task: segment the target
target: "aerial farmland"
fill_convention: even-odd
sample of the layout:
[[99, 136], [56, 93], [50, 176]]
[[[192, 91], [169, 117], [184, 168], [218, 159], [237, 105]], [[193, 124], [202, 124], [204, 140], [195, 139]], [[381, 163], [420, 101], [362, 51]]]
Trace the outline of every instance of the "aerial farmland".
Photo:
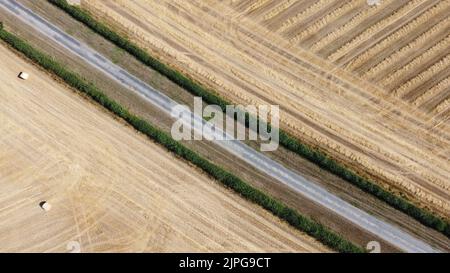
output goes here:
[[[1, 86], [1, 155], [0, 168], [2, 175], [0, 182], [1, 193], [0, 251], [39, 252], [65, 252], [69, 242], [78, 242], [83, 252], [141, 252], [145, 251], [182, 252], [228, 251], [251, 252], [295, 251], [306, 252], [329, 251], [326, 247], [278, 220], [267, 212], [217, 184], [200, 171], [190, 166], [139, 134], [135, 130], [112, 118], [105, 111], [83, 98], [26, 62], [2, 45], [0, 49], [0, 54], [3, 64], [0, 68]], [[27, 70], [32, 76], [26, 81], [15, 79], [20, 70]], [[43, 199], [52, 205], [52, 209], [45, 213], [38, 205]]]
[[450, 214], [449, 153], [449, 63], [449, 1], [381, 1], [380, 5], [369, 6], [366, 0], [341, 1], [152, 1], [89, 0], [82, 2], [82, 6], [128, 35], [134, 41], [230, 100], [241, 104], [280, 104], [282, 128], [318, 147], [387, 187], [402, 193], [419, 203], [443, 215]]
[[[271, 267], [268, 260], [273, 259], [279, 264], [284, 255], [270, 256], [275, 252], [339, 252], [343, 253], [380, 252], [436, 253], [450, 251], [450, 1], [446, 0], [204, 0], [0, 0], [0, 252], [70, 252], [74, 253], [123, 252], [179, 253], [169, 257], [173, 269], [190, 268], [208, 270], [221, 265], [195, 253], [230, 253], [231, 268]], [[251, 256], [231, 256], [239, 252], [261, 253]], [[299, 263], [297, 256], [287, 256], [290, 264]], [[165, 263], [161, 256], [153, 256], [152, 262]], [[241, 137], [234, 136], [235, 130], [243, 129]]]

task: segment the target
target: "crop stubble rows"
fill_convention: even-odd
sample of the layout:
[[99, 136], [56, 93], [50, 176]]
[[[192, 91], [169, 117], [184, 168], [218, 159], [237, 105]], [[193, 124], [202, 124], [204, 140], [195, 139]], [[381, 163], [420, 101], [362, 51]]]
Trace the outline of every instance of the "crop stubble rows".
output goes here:
[[[449, 167], [448, 100], [448, 21], [449, 1], [384, 1], [380, 7], [368, 7], [364, 1], [250, 1], [238, 1], [222, 3], [215, 1], [129, 1], [111, 0], [105, 1], [89, 0], [83, 2], [83, 7], [128, 33], [129, 38], [206, 85], [212, 87], [229, 100], [245, 104], [281, 104], [283, 129], [317, 146], [354, 168], [362, 165], [361, 171], [386, 183], [393, 188], [403, 192], [444, 215], [449, 213]], [[404, 75], [395, 79], [379, 76], [383, 73]], [[408, 54], [409, 48], [415, 48], [416, 55]], [[307, 26], [301, 23], [304, 18], [309, 18]], [[396, 69], [395, 63], [405, 63]], [[430, 46], [423, 40], [434, 41]], [[431, 17], [434, 22], [425, 24]], [[418, 51], [416, 45], [422, 45]]]

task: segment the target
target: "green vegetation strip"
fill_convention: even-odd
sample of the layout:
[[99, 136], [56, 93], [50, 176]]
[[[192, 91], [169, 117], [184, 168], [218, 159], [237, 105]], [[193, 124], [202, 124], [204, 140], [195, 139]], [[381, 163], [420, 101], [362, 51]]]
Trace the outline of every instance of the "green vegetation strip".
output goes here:
[[198, 154], [187, 148], [179, 142], [172, 139], [170, 135], [153, 126], [146, 121], [132, 114], [126, 109], [116, 102], [107, 96], [92, 84], [88, 83], [78, 75], [71, 72], [50, 57], [34, 48], [25, 41], [1, 28], [0, 31], [0, 38], [21, 53], [43, 68], [59, 77], [70, 86], [89, 96], [95, 101], [114, 114], [124, 120], [137, 130], [162, 145], [170, 151], [184, 159], [192, 163], [223, 184], [247, 199], [261, 206], [275, 215], [284, 220], [294, 227], [308, 234], [332, 249], [341, 252], [365, 252], [361, 248], [344, 239], [339, 235], [333, 232], [319, 223], [301, 215], [293, 209], [276, 200], [259, 190], [254, 188], [239, 178], [205, 159]]
[[[300, 141], [282, 130], [280, 130], [280, 144], [289, 150], [303, 157], [354, 185], [417, 220], [423, 224], [440, 232], [450, 238], [450, 222], [444, 219], [439, 218], [428, 211], [418, 207], [405, 199], [394, 194], [388, 191], [371, 181], [359, 175], [344, 165], [331, 158], [323, 152]], [[193, 80], [150, 56], [147, 52], [125, 38], [115, 32], [105, 25], [97, 21], [89, 14], [85, 11], [75, 6], [70, 5], [64, 0], [47, 0], [51, 3], [62, 9], [74, 18], [87, 26], [92, 30], [126, 51], [144, 64], [154, 69], [194, 95], [202, 97], [207, 103], [218, 105], [225, 111], [226, 105], [232, 104], [216, 95], [215, 91], [209, 90]], [[247, 114], [247, 126], [249, 118]]]

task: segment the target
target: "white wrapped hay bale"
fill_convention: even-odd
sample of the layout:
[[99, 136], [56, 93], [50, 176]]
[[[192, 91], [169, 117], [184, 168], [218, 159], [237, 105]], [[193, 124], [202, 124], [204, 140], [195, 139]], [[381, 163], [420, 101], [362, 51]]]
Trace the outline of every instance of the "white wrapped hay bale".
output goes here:
[[51, 203], [50, 205], [47, 201], [43, 201], [40, 203], [40, 207], [45, 211], [50, 211], [51, 209]]
[[25, 72], [20, 72], [19, 74], [19, 78], [24, 79], [22, 80], [27, 80], [29, 78], [29, 74]]

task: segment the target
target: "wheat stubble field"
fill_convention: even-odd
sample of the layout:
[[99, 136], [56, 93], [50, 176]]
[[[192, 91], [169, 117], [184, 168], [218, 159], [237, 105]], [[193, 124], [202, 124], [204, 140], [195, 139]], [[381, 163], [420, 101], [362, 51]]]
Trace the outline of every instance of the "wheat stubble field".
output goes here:
[[232, 102], [244, 104], [280, 104], [282, 128], [305, 141], [324, 150], [337, 159], [388, 187], [445, 216], [450, 215], [450, 145], [449, 122], [450, 112], [449, 25], [450, 1], [412, 0], [384, 0], [380, 6], [368, 6], [366, 0], [338, 1], [328, 0], [264, 0], [208, 1], [94, 0], [83, 0], [82, 7], [109, 23], [161, 59], [215, 90]]
[[[114, 118], [108, 113], [52, 79], [46, 74], [20, 58], [0, 44], [0, 56], [2, 60], [0, 71], [0, 229], [1, 251], [38, 252], [65, 252], [68, 243], [74, 241], [81, 243], [81, 252], [192, 251], [202, 251], [289, 251], [316, 252], [329, 251], [325, 247], [279, 220], [261, 208], [248, 202], [219, 184]], [[49, 212], [44, 212], [38, 205], [42, 200], [46, 200], [53, 206]], [[23, 81], [16, 77], [21, 70], [31, 74], [29, 81]]]

